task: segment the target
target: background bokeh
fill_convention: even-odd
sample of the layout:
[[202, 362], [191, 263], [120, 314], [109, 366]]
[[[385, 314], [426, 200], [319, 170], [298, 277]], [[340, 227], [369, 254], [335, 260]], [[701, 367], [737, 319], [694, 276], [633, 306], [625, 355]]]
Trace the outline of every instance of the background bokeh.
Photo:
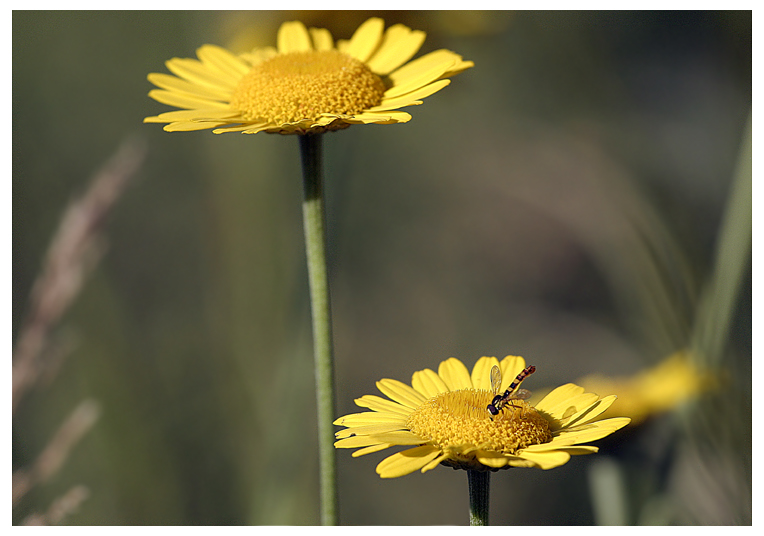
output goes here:
[[[163, 132], [160, 125], [142, 124], [143, 117], [170, 109], [148, 98], [148, 72], [165, 72], [165, 59], [192, 56], [199, 45], [213, 42], [238, 52], [274, 42], [279, 24], [296, 18], [346, 39], [370, 15], [428, 32], [423, 52], [447, 47], [477, 64], [411, 112], [414, 119], [406, 125], [354, 127], [325, 136], [329, 260], [334, 319], [338, 415], [357, 411], [352, 399], [372, 392], [382, 376], [409, 382], [411, 374], [454, 355], [470, 367], [482, 355], [522, 355], [539, 369], [524, 387], [542, 389], [593, 373], [633, 375], [689, 345], [714, 271], [721, 226], [746, 135], [752, 98], [751, 12], [13, 12], [13, 340], [28, 313], [30, 292], [64, 208], [127, 137], [139, 136], [149, 149], [145, 163], [108, 216], [102, 237], [107, 249], [54, 334], [70, 348], [57, 371], [25, 397], [13, 416], [13, 470], [29, 466], [78, 403], [92, 398], [101, 417], [70, 453], [60, 471], [25, 495], [13, 509], [13, 523], [20, 523], [79, 483], [90, 495], [62, 522], [75, 525], [160, 524], [318, 524], [316, 431], [309, 309], [301, 217], [301, 179], [297, 139], [291, 136]], [[631, 524], [751, 524], [751, 267], [749, 255], [735, 261], [740, 288], [723, 312], [732, 322], [722, 327], [723, 351], [710, 363], [724, 381], [704, 402], [654, 417], [600, 443], [602, 454], [575, 458], [557, 470], [503, 470], [492, 477], [492, 524], [567, 525], [599, 523], [596, 475], [613, 474], [626, 499], [620, 522]], [[446, 468], [384, 481], [373, 471], [383, 454], [354, 459], [345, 450], [337, 451], [341, 523], [357, 525], [467, 524], [467, 475]]]

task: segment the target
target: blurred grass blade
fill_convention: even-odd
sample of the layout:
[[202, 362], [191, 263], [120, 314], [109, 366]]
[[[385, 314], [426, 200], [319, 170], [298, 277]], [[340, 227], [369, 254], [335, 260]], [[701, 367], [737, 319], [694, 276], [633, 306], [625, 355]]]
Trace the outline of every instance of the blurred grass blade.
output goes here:
[[719, 232], [714, 270], [712, 278], [703, 292], [698, 308], [691, 344], [697, 356], [707, 366], [716, 366], [721, 359], [734, 315], [737, 298], [751, 256], [752, 224], [752, 124], [750, 114], [742, 142], [729, 197]]
[[624, 526], [629, 524], [628, 511], [629, 510], [625, 492], [625, 482], [622, 469], [617, 462], [607, 457], [601, 457], [590, 464], [588, 476], [590, 493], [596, 526]]

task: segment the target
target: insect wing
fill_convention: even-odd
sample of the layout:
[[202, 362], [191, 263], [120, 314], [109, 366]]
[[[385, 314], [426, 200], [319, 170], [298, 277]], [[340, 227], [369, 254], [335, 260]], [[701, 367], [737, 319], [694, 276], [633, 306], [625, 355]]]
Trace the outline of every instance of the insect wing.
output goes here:
[[525, 400], [531, 397], [532, 394], [531, 391], [524, 389], [518, 389], [512, 394], [511, 398], [516, 399]]
[[498, 394], [500, 389], [502, 378], [501, 372], [500, 368], [496, 365], [494, 365], [491, 370], [490, 374], [491, 386], [492, 391], [494, 395]]

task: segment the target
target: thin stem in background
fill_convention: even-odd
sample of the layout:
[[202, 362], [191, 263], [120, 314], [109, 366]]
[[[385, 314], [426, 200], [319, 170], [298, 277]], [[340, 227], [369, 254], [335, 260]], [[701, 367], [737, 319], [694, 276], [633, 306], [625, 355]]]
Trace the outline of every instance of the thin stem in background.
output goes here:
[[490, 471], [482, 471], [468, 470], [469, 501], [470, 505], [470, 526], [487, 526], [489, 519], [490, 478]]
[[[145, 159], [147, 147], [143, 139], [130, 137], [123, 142], [118, 150], [94, 176], [85, 192], [74, 200], [65, 211], [49, 247], [43, 267], [33, 286], [28, 313], [19, 331], [13, 352], [12, 377], [12, 413], [16, 410], [26, 394], [52, 377], [70, 350], [71, 343], [51, 342], [54, 329], [79, 293], [88, 276], [104, 251], [105, 245], [103, 234], [104, 221], [129, 184], [134, 180]], [[36, 486], [50, 480], [59, 470], [68, 458], [70, 452], [87, 432], [94, 426], [100, 415], [100, 406], [96, 401], [88, 399], [80, 403], [61, 426], [31, 466], [15, 470], [12, 475], [12, 507], [16, 506], [23, 497]], [[83, 486], [76, 486], [55, 500], [46, 513], [33, 513], [26, 517], [22, 524], [57, 524], [74, 511], [88, 496], [88, 490]]]
[[333, 351], [330, 301], [326, 259], [325, 222], [325, 212], [323, 199], [322, 134], [298, 135], [302, 160], [304, 192], [303, 213], [312, 316], [318, 421], [318, 436], [321, 504], [320, 511], [322, 525], [336, 525], [338, 517], [333, 423], [335, 412], [333, 380]]
[[80, 403], [58, 430], [41, 454], [37, 458], [31, 467], [14, 471], [12, 477], [12, 506], [16, 506], [20, 499], [36, 485], [49, 480], [52, 476], [56, 474], [67, 459], [71, 450], [92, 427], [98, 419], [100, 414], [99, 404], [93, 400], [88, 399]]
[[147, 148], [143, 140], [130, 138], [123, 142], [118, 151], [93, 178], [86, 192], [69, 205], [64, 215], [48, 250], [44, 266], [33, 287], [29, 312], [20, 330], [14, 349], [12, 375], [12, 411], [15, 411], [22, 398], [37, 382], [45, 367], [40, 357], [46, 350], [52, 330], [78, 294], [86, 277], [95, 265], [103, 249], [100, 234], [106, 217], [127, 186], [135, 177], [145, 158]]
[[718, 235], [713, 274], [705, 289], [699, 304], [691, 342], [694, 358], [701, 361], [709, 368], [720, 367], [725, 356], [724, 352], [729, 341], [731, 327], [738, 302], [741, 288], [747, 273], [751, 257], [752, 225], [752, 119], [750, 114], [739, 150], [737, 163]]

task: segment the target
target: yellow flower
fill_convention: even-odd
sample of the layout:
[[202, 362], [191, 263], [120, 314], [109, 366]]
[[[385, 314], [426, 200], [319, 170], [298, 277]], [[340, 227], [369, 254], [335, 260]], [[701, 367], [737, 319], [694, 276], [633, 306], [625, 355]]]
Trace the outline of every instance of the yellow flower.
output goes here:
[[674, 409], [684, 403], [697, 397], [704, 392], [717, 386], [716, 378], [713, 374], [699, 370], [694, 364], [687, 352], [681, 351], [670, 356], [656, 365], [631, 377], [609, 378], [600, 374], [590, 375], [578, 381], [588, 389], [603, 391], [617, 391], [619, 395], [619, 403], [616, 410], [611, 409], [608, 414], [630, 417], [635, 424], [641, 423], [651, 416]]
[[475, 65], [453, 52], [443, 49], [432, 52], [408, 63], [424, 43], [425, 34], [397, 23], [384, 31], [384, 21], [378, 18], [371, 18], [361, 25], [350, 39], [334, 42], [328, 29], [308, 28], [298, 21], [283, 23], [278, 32], [277, 47], [256, 48], [252, 52], [238, 55], [216, 45], [204, 45], [197, 50], [198, 59], [174, 58], [166, 62], [167, 68], [177, 76], [160, 73], [149, 73], [148, 80], [160, 88], [150, 91], [149, 96], [162, 103], [182, 109], [145, 118], [144, 122], [167, 123], [165, 131], [188, 131], [210, 129], [215, 133], [235, 132], [250, 133], [264, 132], [288, 134], [314, 133], [345, 128], [353, 124], [390, 124], [408, 122], [412, 117], [399, 108], [422, 103], [422, 99], [438, 91], [450, 83], [449, 78]]
[[[333, 423], [347, 428], [336, 433], [335, 448], [360, 448], [353, 453], [354, 457], [401, 445], [414, 447], [387, 457], [376, 468], [382, 478], [395, 478], [420, 470], [424, 473], [441, 463], [456, 468], [479, 470], [495, 470], [512, 467], [534, 467], [549, 469], [565, 464], [573, 455], [597, 452], [597, 447], [580, 444], [605, 437], [629, 423], [629, 418], [616, 418], [591, 422], [612, 404], [616, 397], [612, 395], [602, 398], [574, 384], [566, 384], [555, 389], [534, 407], [522, 400], [513, 400], [494, 416], [487, 409], [496, 393], [502, 394], [525, 367], [524, 358], [509, 355], [500, 362], [494, 357], [481, 357], [470, 373], [462, 362], [454, 358], [441, 362], [437, 373], [429, 369], [414, 372], [411, 386], [390, 378], [377, 381], [377, 388], [391, 400], [372, 395], [365, 395], [355, 401], [358, 406], [368, 408], [372, 411], [347, 415], [338, 419]], [[494, 364], [500, 367], [502, 381], [499, 389], [492, 391], [490, 373]]]

